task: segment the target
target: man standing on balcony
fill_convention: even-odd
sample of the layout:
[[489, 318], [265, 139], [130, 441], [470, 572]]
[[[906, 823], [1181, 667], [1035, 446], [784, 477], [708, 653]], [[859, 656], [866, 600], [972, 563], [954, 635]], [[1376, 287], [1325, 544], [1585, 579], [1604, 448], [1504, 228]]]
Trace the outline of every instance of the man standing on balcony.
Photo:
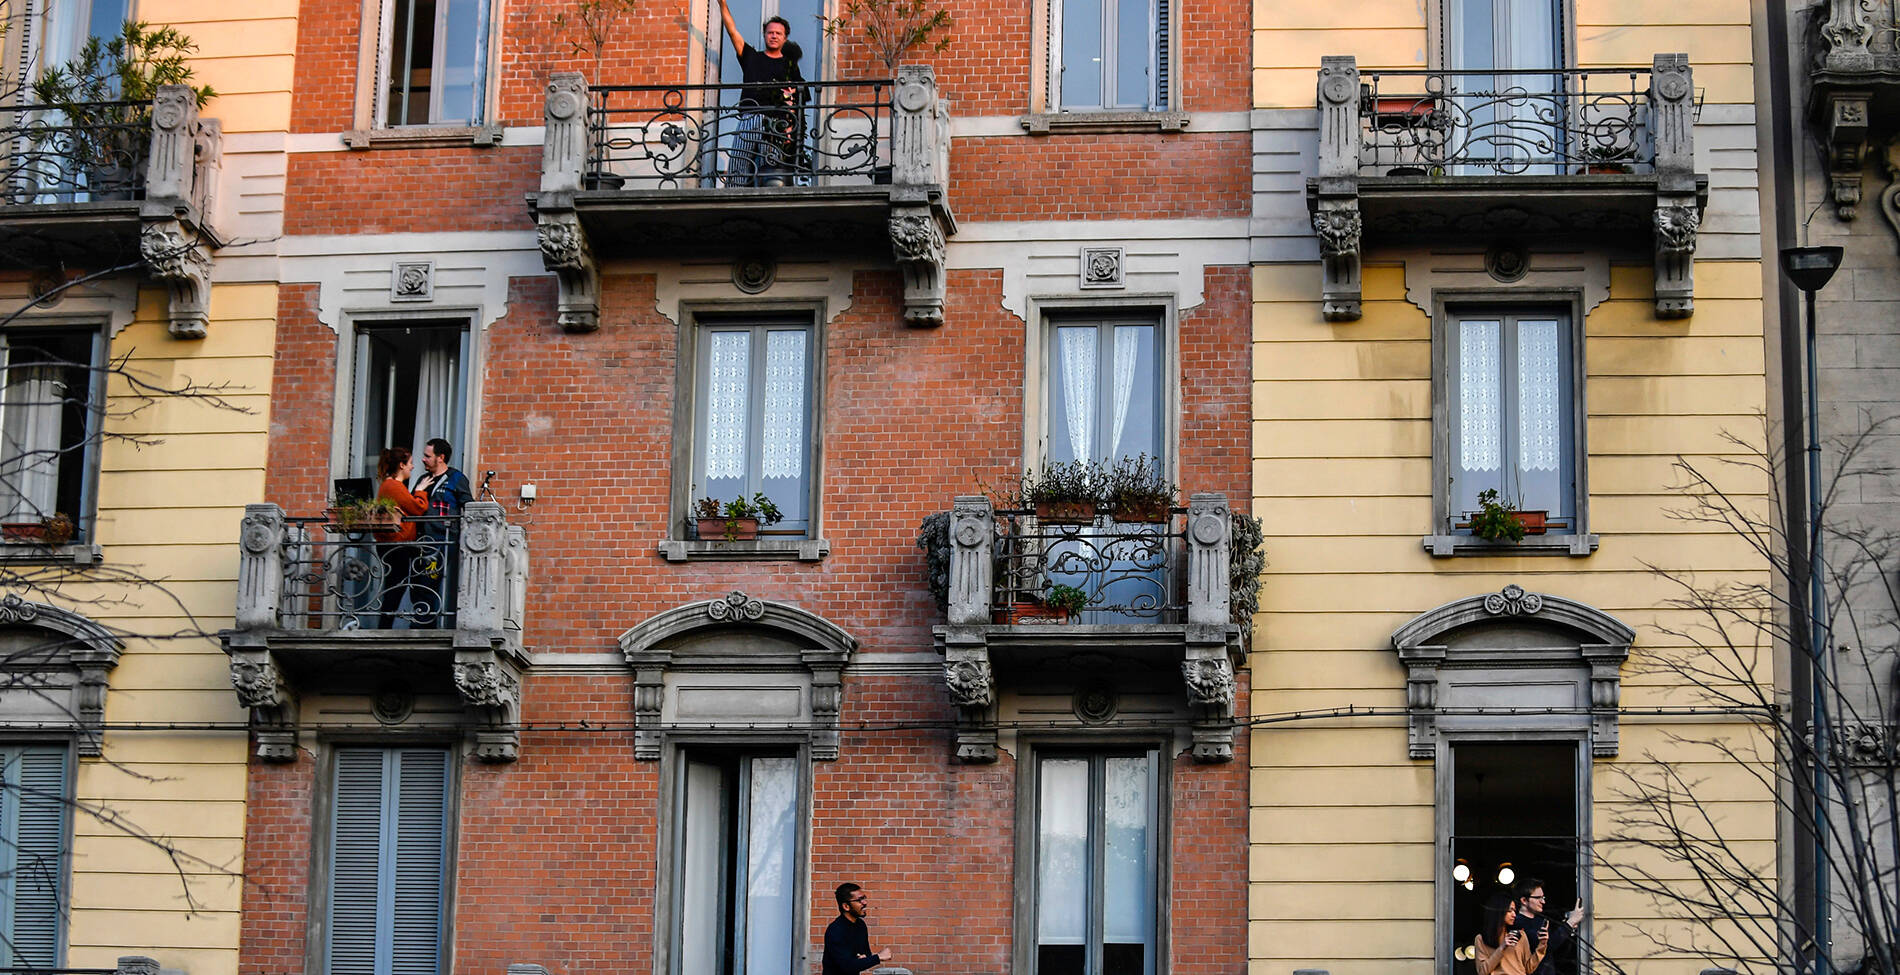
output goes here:
[[743, 38], [725, 0], [719, 0], [724, 26], [741, 66], [745, 86], [738, 103], [737, 136], [729, 153], [728, 186], [785, 186], [795, 137], [794, 113], [787, 108], [797, 102], [798, 87], [804, 80], [799, 68], [800, 48], [788, 40], [790, 25], [783, 17], [773, 16], [763, 26], [764, 52], [752, 47]]
[[419, 589], [434, 590], [436, 606], [416, 609], [416, 615], [423, 626], [451, 625], [458, 595], [455, 568], [459, 558], [459, 517], [465, 504], [473, 499], [470, 483], [464, 473], [448, 464], [453, 448], [444, 438], [433, 438], [426, 442], [421, 457], [425, 473], [416, 483], [413, 490], [428, 506], [419, 533], [427, 571], [418, 573], [421, 578]]

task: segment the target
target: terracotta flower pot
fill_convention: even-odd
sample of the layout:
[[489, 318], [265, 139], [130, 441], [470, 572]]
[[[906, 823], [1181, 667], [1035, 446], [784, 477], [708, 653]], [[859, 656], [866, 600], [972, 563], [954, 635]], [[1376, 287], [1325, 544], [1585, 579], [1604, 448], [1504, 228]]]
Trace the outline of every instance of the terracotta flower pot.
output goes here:
[[1085, 524], [1093, 521], [1096, 513], [1095, 505], [1091, 502], [1083, 501], [1067, 501], [1063, 502], [1038, 502], [1035, 509], [1038, 520], [1047, 523], [1070, 524]]
[[751, 540], [757, 537], [760, 524], [757, 518], [728, 519], [721, 517], [717, 518], [696, 518], [697, 533], [700, 540]]
[[1020, 602], [994, 607], [993, 612], [993, 622], [1006, 625], [1063, 625], [1069, 623], [1072, 615], [1065, 609], [1046, 607], [1032, 602]]

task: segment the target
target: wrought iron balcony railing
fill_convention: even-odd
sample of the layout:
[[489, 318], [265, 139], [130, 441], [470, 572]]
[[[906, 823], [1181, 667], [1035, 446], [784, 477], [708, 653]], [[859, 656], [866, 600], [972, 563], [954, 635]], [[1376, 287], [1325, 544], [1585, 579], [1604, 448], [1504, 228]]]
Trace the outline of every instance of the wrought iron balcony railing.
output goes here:
[[519, 630], [524, 609], [526, 576], [525, 534], [504, 522], [499, 504], [477, 501], [457, 518], [409, 518], [419, 537], [409, 542], [384, 541], [374, 526], [342, 526], [324, 518], [287, 516], [274, 505], [251, 505], [246, 510], [237, 628], [292, 631]]
[[73, 106], [71, 113], [44, 105], [0, 105], [0, 144], [5, 150], [4, 169], [0, 171], [0, 206], [141, 199], [144, 195], [152, 135], [151, 100], [104, 102]]
[[1361, 175], [1537, 175], [1653, 172], [1655, 158], [1651, 121], [1650, 71], [1646, 67], [1533, 71], [1362, 71], [1358, 107]]
[[789, 102], [775, 85], [592, 86], [588, 88], [588, 156], [584, 179], [591, 188], [692, 188], [866, 184], [891, 181], [890, 128], [894, 82], [888, 80], [808, 82], [794, 86]]

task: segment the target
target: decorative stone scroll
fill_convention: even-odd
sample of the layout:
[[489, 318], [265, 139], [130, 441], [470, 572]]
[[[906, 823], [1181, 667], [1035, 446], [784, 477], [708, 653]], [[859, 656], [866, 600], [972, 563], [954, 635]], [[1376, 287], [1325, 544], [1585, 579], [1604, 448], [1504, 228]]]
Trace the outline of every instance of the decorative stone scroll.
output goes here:
[[518, 758], [519, 739], [518, 720], [520, 700], [520, 677], [512, 663], [492, 650], [458, 649], [452, 667], [453, 684], [475, 726], [476, 744], [474, 757], [479, 761], [489, 763], [513, 762]]
[[1694, 90], [1692, 71], [1686, 54], [1657, 54], [1652, 61], [1650, 110], [1657, 192], [1654, 226], [1655, 315], [1662, 319], [1688, 318], [1693, 312], [1693, 268], [1701, 211], [1693, 154]]
[[207, 166], [214, 167], [218, 152], [218, 127], [199, 120], [195, 92], [186, 85], [164, 85], [153, 96], [151, 147], [145, 177], [145, 199], [141, 207], [140, 254], [149, 274], [169, 291], [169, 329], [176, 338], [201, 338], [207, 335], [211, 253], [204, 225], [210, 182]]
[[574, 208], [573, 195], [582, 190], [587, 148], [586, 110], [589, 91], [584, 76], [576, 72], [556, 72], [548, 84], [544, 110], [545, 137], [543, 150], [541, 192], [536, 208], [537, 236], [545, 268], [556, 274], [558, 285], [558, 322], [565, 332], [592, 332], [599, 328], [599, 291], [597, 266], [585, 231]]
[[[82, 615], [60, 607], [26, 600], [15, 592], [0, 599], [0, 627], [23, 632], [6, 638], [24, 642], [8, 647], [9, 670], [14, 676], [8, 687], [28, 693], [36, 706], [52, 705], [55, 721], [70, 725], [80, 755], [94, 757], [101, 755], [104, 713], [109, 674], [116, 666], [123, 648], [121, 640], [103, 626]], [[35, 728], [42, 727], [43, 716], [30, 721]]]
[[1360, 146], [1359, 104], [1360, 80], [1355, 58], [1350, 56], [1323, 56], [1317, 84], [1317, 102], [1320, 114], [1320, 143], [1317, 163], [1316, 198], [1312, 222], [1320, 247], [1322, 263], [1322, 314], [1326, 321], [1355, 321], [1361, 317], [1361, 263], [1363, 228], [1358, 201]]

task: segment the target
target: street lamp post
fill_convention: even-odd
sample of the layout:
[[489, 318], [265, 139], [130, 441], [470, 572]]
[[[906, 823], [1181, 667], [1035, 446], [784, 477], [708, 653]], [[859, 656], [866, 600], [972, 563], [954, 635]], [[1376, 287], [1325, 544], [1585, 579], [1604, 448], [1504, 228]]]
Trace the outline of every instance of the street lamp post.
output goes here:
[[1780, 253], [1782, 270], [1805, 297], [1805, 317], [1808, 513], [1808, 589], [1806, 603], [1811, 681], [1811, 724], [1813, 732], [1813, 816], [1815, 871], [1814, 921], [1815, 975], [1828, 975], [1831, 967], [1830, 879], [1826, 832], [1828, 791], [1826, 770], [1830, 748], [1826, 706], [1827, 702], [1826, 615], [1824, 581], [1821, 486], [1817, 382], [1816, 293], [1828, 283], [1843, 261], [1842, 246], [1802, 246], [1783, 248]]

